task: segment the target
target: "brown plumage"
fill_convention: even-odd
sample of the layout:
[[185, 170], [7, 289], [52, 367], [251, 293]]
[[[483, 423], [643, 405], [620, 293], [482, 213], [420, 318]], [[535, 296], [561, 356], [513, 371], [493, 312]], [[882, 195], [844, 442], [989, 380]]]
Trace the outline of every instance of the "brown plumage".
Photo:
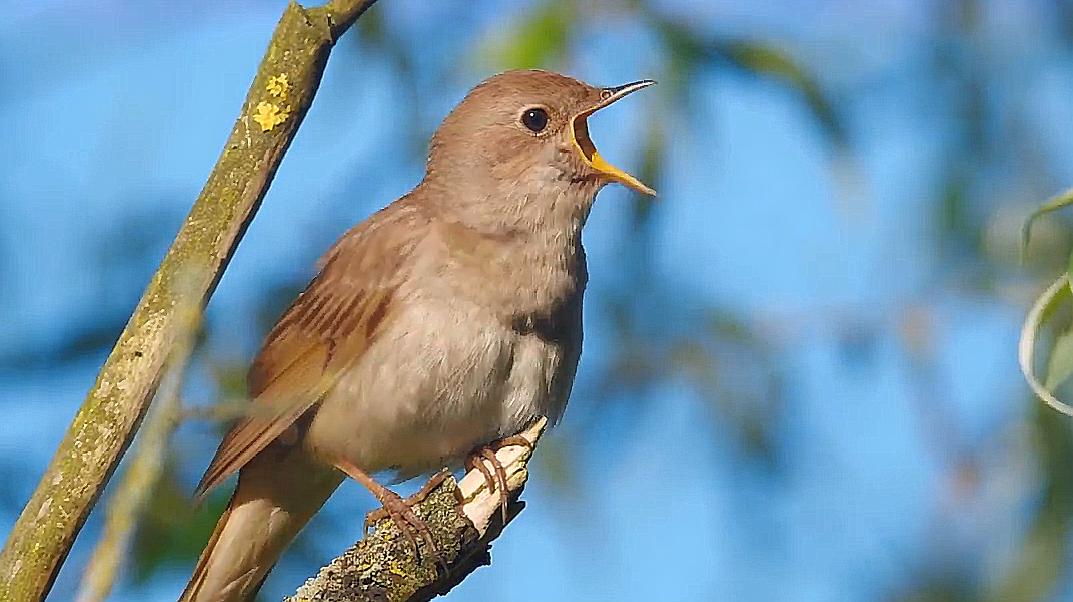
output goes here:
[[543, 414], [556, 422], [565, 408], [581, 349], [581, 305], [587, 274], [580, 234], [598, 189], [614, 180], [650, 194], [650, 189], [600, 158], [587, 135], [586, 116], [651, 82], [601, 89], [555, 73], [519, 70], [492, 77], [475, 88], [446, 118], [432, 140], [425, 179], [412, 191], [346, 233], [323, 258], [319, 273], [269, 333], [248, 374], [251, 409], [224, 438], [197, 489], [199, 497], [237, 471], [239, 483], [198, 564], [181, 600], [222, 602], [251, 599], [282, 551], [347, 474], [367, 486], [403, 528], [422, 531], [403, 500], [368, 475], [391, 469], [400, 479], [459, 463], [474, 450], [515, 433]]
[[399, 264], [413, 252], [415, 229], [403, 223], [394, 224], [393, 231], [403, 236], [391, 238], [371, 232], [381, 227], [385, 210], [347, 233], [323, 259], [321, 271], [287, 310], [267, 336], [261, 350], [251, 365], [247, 378], [248, 392], [257, 405], [227, 433], [196, 490], [199, 498], [244, 465], [319, 401], [350, 362], [356, 360], [375, 337], [389, 310], [393, 290], [399, 286]]

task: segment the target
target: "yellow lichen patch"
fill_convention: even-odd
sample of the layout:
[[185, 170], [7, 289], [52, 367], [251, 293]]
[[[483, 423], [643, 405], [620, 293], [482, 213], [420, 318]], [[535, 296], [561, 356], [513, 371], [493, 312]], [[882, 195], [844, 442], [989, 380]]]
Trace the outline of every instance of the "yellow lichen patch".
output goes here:
[[408, 574], [400, 565], [398, 561], [391, 561], [388, 566], [388, 571], [396, 575], [401, 576], [407, 576]]
[[252, 119], [260, 125], [263, 131], [267, 132], [285, 121], [289, 115], [289, 111], [286, 108], [282, 109], [278, 106], [274, 104], [261, 101], [257, 106]]
[[266, 89], [270, 94], [279, 98], [282, 100], [287, 98], [290, 85], [286, 74], [282, 74], [270, 77], [266, 85]]

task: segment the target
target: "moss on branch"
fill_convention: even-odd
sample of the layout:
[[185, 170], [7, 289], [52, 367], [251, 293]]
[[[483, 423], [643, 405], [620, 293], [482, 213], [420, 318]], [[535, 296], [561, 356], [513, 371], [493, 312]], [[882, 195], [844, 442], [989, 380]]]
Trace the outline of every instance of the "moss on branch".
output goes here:
[[[474, 468], [458, 483], [450, 476], [414, 508], [415, 513], [426, 522], [440, 556], [446, 565], [446, 571], [439, 567], [433, 554], [421, 543], [421, 553], [417, 554], [410, 542], [389, 519], [379, 521], [374, 531], [332, 561], [304, 584], [287, 602], [407, 602], [424, 601], [447, 592], [479, 567], [490, 563], [490, 545], [501, 533], [504, 525], [500, 516], [500, 493], [492, 490], [479, 469]], [[497, 451], [496, 456], [504, 469], [510, 499], [516, 500], [528, 477], [527, 463], [531, 455], [531, 447], [511, 444]], [[520, 435], [534, 446], [547, 425], [543, 419]], [[508, 523], [525, 505], [513, 500], [508, 509]]]

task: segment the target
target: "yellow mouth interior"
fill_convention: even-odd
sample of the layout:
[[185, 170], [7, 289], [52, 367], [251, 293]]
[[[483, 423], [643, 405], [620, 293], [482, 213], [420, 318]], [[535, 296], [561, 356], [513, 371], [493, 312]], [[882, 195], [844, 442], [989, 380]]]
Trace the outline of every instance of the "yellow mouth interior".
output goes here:
[[599, 154], [589, 134], [587, 122], [587, 118], [594, 112], [610, 103], [602, 104], [577, 115], [571, 122], [571, 133], [574, 146], [586, 164], [602, 174], [613, 180], [621, 183], [641, 193], [654, 196], [656, 192], [633, 176], [608, 162]]

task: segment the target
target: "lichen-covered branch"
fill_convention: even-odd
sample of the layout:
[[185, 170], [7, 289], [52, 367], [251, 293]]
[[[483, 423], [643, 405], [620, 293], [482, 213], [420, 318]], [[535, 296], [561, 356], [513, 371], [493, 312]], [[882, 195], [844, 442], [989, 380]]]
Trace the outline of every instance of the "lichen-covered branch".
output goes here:
[[334, 41], [376, 0], [333, 0], [325, 6], [308, 10], [292, 2], [281, 18], [222, 153], [192, 209], [74, 419], [29, 502], [25, 506], [0, 555], [0, 600], [20, 602], [44, 599], [79, 530], [126, 449], [148, 407], [183, 327], [175, 309], [190, 304], [201, 308], [215, 287], [236, 245], [265, 194], [285, 152], [312, 101]]
[[171, 435], [179, 421], [180, 399], [178, 391], [181, 374], [175, 373], [166, 376], [153, 406], [148, 412], [127, 467], [106, 509], [105, 523], [102, 534], [83, 573], [76, 602], [105, 602], [120, 571], [143, 507], [147, 504], [150, 493], [158, 481], [163, 468], [165, 455]]
[[107, 506], [103, 531], [84, 571], [75, 602], [104, 602], [111, 591], [128, 551], [135, 528], [149, 497], [161, 474], [169, 441], [181, 418], [181, 389], [187, 361], [193, 348], [201, 317], [200, 307], [191, 305], [182, 309], [186, 322], [169, 362], [172, 367], [163, 379], [154, 404], [147, 413], [134, 450], [128, 461], [126, 469]]
[[[408, 539], [387, 519], [380, 521], [374, 531], [336, 558], [305, 583], [287, 602], [410, 602], [427, 600], [447, 592], [480, 566], [490, 563], [489, 547], [504, 526], [500, 517], [500, 494], [490, 489], [481, 471], [473, 468], [459, 482], [449, 477], [413, 510], [427, 523], [440, 556], [446, 564], [446, 572], [438, 566], [436, 558], [422, 545], [420, 554], [416, 554]], [[530, 449], [520, 444], [500, 448], [496, 454], [505, 471], [508, 491], [513, 501], [508, 509], [508, 523], [524, 505], [516, 499], [528, 477], [527, 463], [531, 454]], [[520, 435], [535, 445], [546, 427], [546, 420], [542, 419]]]

